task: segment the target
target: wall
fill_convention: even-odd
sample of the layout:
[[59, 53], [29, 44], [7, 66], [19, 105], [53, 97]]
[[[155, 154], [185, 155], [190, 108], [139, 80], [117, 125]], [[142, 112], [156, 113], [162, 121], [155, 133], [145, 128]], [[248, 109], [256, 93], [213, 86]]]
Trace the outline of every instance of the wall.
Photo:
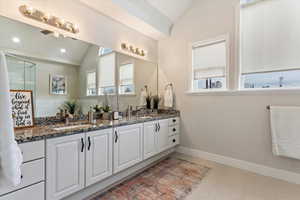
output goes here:
[[237, 35], [236, 34], [236, 23], [238, 20], [238, 16], [236, 8], [239, 4], [239, 0], [228, 0], [224, 1], [216, 0], [200, 0], [195, 2], [191, 9], [175, 24], [171, 37], [163, 40], [159, 41], [160, 90], [162, 91], [163, 85], [170, 81], [174, 83], [177, 104], [177, 108], [181, 110], [182, 116], [182, 134], [181, 141], [183, 146], [251, 162], [264, 165], [275, 168], [287, 170], [300, 173], [300, 162], [296, 160], [273, 156], [271, 148], [271, 140], [269, 122], [269, 114], [265, 107], [268, 105], [300, 105], [300, 97], [299, 92], [234, 92], [216, 94], [194, 95], [187, 94], [188, 84], [189, 68], [191, 64], [190, 50], [189, 48], [191, 43], [216, 37], [220, 35], [229, 34], [231, 41], [230, 54], [231, 52], [230, 67], [230, 88], [235, 88], [236, 75], [239, 67], [235, 64], [237, 59], [235, 55]]
[[128, 42], [148, 51], [147, 56], [145, 59], [153, 61], [157, 61], [157, 41], [143, 35], [133, 30], [126, 26], [115, 21], [110, 18], [100, 14], [93, 10], [85, 6], [77, 0], [8, 0], [0, 0], [0, 15], [2, 15], [14, 19], [42, 28], [53, 30], [54, 28], [24, 17], [19, 13], [18, 6], [25, 4], [43, 10], [43, 11], [60, 17], [73, 22], [79, 26], [80, 30], [79, 34], [73, 35], [71, 36], [84, 41], [106, 47], [112, 48], [120, 52], [120, 47], [122, 42]]

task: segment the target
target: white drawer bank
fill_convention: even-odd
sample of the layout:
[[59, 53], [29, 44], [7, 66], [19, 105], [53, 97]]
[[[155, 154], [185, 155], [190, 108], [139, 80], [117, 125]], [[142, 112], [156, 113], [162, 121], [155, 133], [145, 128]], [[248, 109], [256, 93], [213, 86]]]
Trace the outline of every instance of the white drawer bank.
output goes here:
[[21, 183], [18, 187], [6, 186], [0, 186], [0, 200], [22, 200], [26, 199], [39, 200], [45, 200], [45, 183], [44, 185], [45, 177], [45, 144], [44, 139], [40, 141], [24, 143], [19, 145], [21, 149], [23, 155], [22, 174], [22, 178]]

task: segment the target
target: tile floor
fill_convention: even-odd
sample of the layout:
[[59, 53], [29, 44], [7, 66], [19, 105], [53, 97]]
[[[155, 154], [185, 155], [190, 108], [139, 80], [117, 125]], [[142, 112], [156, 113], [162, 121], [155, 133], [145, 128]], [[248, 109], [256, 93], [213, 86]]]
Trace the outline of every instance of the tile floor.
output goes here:
[[268, 177], [263, 176], [242, 170], [235, 168], [200, 159], [187, 156], [182, 154], [177, 153], [173, 155], [173, 156], [195, 162], [212, 168], [208, 174], [203, 180], [201, 184], [195, 189], [193, 191], [185, 200], [300, 200], [300, 185], [293, 184], [283, 181]]

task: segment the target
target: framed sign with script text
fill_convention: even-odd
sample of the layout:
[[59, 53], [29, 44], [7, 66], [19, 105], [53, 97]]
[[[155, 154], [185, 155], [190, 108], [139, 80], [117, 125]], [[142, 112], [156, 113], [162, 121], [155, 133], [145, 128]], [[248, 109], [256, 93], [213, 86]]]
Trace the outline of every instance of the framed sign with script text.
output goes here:
[[14, 127], [17, 128], [22, 128], [33, 127], [34, 125], [34, 119], [33, 102], [33, 98], [32, 91], [30, 90], [10, 90], [10, 94], [11, 100], [12, 110], [14, 121]]

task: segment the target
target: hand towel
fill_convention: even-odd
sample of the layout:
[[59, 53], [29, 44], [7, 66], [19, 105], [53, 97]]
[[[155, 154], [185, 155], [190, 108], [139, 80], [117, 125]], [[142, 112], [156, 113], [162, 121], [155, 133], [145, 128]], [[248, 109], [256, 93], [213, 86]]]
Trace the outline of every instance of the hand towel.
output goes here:
[[282, 156], [291, 158], [300, 159], [300, 107], [271, 106], [270, 109], [271, 131], [272, 133], [272, 142], [273, 154], [278, 156]]
[[13, 123], [12, 114], [12, 110], [10, 98], [8, 74], [6, 60], [4, 53], [0, 51], [0, 113], [0, 185], [9, 185], [16, 186], [20, 184], [21, 180], [21, 167], [23, 160], [20, 148], [15, 140]]
[[147, 102], [146, 101], [147, 95], [147, 91], [144, 87], [141, 91], [140, 98], [140, 106], [146, 106]]
[[168, 85], [165, 90], [164, 97], [164, 106], [167, 108], [173, 108], [173, 102], [174, 101], [173, 97], [174, 99], [173, 94], [173, 87], [169, 85]]

